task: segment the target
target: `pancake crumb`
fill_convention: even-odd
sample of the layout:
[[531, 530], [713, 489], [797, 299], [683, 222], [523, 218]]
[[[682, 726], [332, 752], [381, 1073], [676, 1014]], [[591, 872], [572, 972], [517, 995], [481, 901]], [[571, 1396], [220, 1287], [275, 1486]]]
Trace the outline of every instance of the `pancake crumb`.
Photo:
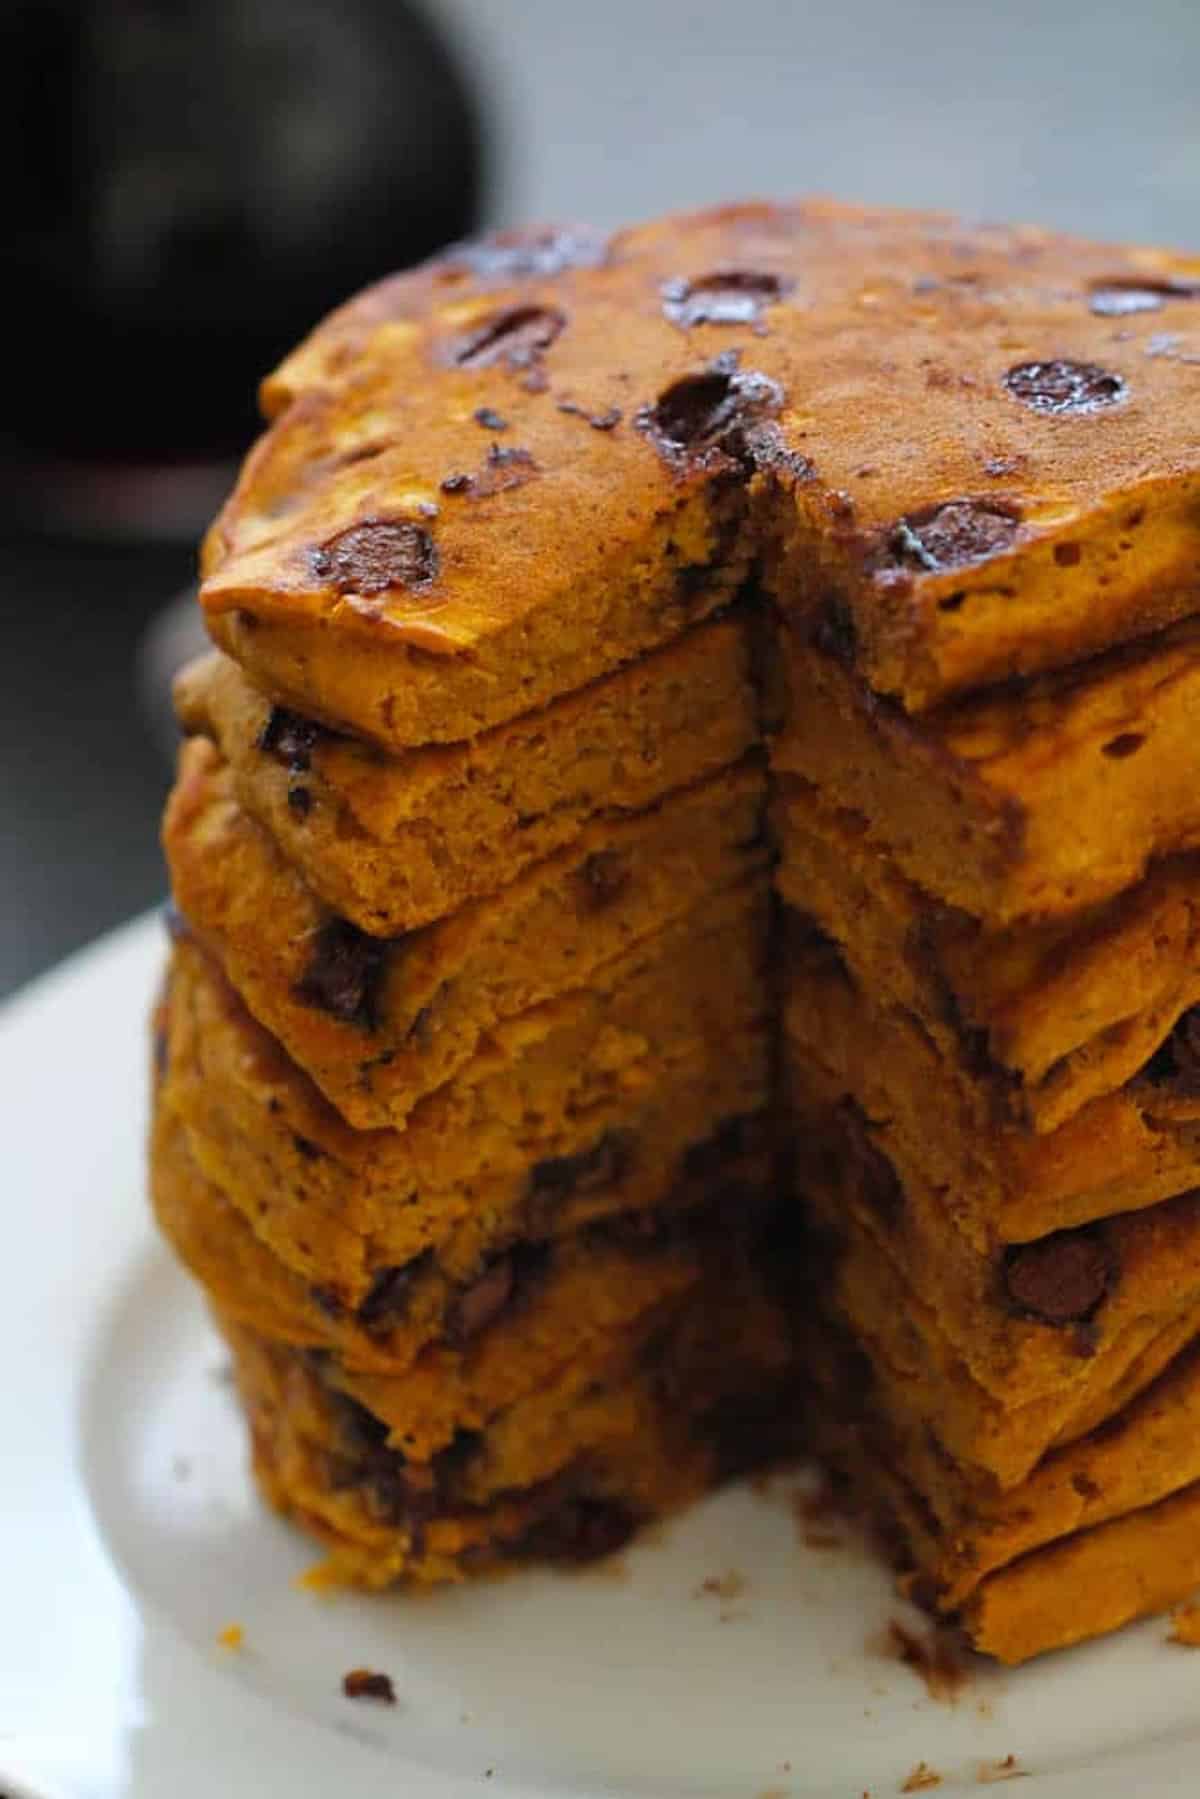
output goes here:
[[1029, 1777], [1028, 1771], [1019, 1768], [1016, 1756], [1011, 1753], [1000, 1761], [980, 1764], [977, 1773], [978, 1784], [991, 1784], [1014, 1779]]
[[1193, 1602], [1177, 1608], [1172, 1614], [1168, 1641], [1181, 1646], [1195, 1648], [1200, 1647], [1200, 1604]]
[[245, 1640], [245, 1634], [243, 1626], [237, 1623], [231, 1623], [222, 1628], [217, 1635], [217, 1643], [223, 1649], [233, 1652], [239, 1651], [243, 1648]]
[[736, 1570], [729, 1570], [723, 1574], [706, 1578], [697, 1589], [694, 1596], [712, 1595], [724, 1602], [738, 1598], [744, 1593], [747, 1583], [744, 1576]]
[[937, 1787], [942, 1783], [942, 1776], [922, 1759], [905, 1779], [899, 1789], [903, 1794], [927, 1790]]

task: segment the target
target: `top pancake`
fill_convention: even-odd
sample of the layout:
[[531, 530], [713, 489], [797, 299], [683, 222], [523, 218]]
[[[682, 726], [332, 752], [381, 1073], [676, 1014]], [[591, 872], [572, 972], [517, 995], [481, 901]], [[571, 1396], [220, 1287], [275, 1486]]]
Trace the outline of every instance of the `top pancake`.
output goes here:
[[263, 386], [272, 421], [206, 543], [202, 598], [215, 638], [274, 693], [391, 746], [462, 739], [570, 689], [673, 635], [722, 602], [757, 553], [786, 608], [822, 620], [868, 681], [913, 711], [1012, 674], [1057, 667], [1195, 612], [1200, 604], [1200, 441], [1192, 423], [1200, 396], [1200, 258], [1089, 244], [1035, 229], [968, 226], [951, 218], [814, 203], [729, 207], [637, 227], [606, 242], [584, 231], [494, 236], [380, 284], [332, 315]]

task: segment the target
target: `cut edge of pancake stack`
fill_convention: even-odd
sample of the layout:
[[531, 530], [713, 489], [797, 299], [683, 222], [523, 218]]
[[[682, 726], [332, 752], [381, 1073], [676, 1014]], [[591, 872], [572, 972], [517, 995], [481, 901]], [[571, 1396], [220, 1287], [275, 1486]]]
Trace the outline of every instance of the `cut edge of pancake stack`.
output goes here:
[[202, 599], [218, 650], [178, 684], [186, 740], [164, 832], [179, 922], [161, 1008], [151, 1183], [162, 1228], [206, 1289], [233, 1354], [264, 1492], [327, 1542], [340, 1573], [368, 1583], [455, 1578], [510, 1554], [594, 1554], [742, 1467], [809, 1445], [890, 1528], [910, 1591], [987, 1653], [1016, 1662], [1170, 1604], [1200, 1582], [1200, 1200], [1199, 996], [1200, 459], [1186, 428], [1200, 377], [1162, 321], [1200, 335], [1200, 265], [1167, 255], [824, 204], [721, 209], [620, 234], [506, 234], [383, 284], [334, 314], [264, 387], [269, 429], [207, 541]]

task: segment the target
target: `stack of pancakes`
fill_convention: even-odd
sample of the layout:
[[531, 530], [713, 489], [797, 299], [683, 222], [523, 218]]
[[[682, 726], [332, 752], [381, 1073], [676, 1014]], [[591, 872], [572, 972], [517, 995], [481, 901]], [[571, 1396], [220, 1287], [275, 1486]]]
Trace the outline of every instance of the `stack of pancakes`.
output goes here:
[[1200, 446], [1200, 263], [943, 219], [814, 205], [728, 208], [600, 239], [586, 231], [510, 234], [461, 248], [348, 304], [266, 382], [267, 431], [207, 542], [202, 602], [219, 651], [179, 684], [186, 743], [165, 834], [180, 922], [164, 1002], [153, 1182], [163, 1228], [208, 1290], [234, 1352], [265, 1490], [327, 1539], [342, 1570], [367, 1581], [444, 1578], [503, 1554], [589, 1550], [804, 1435], [891, 1527], [914, 1592], [989, 1652], [1014, 1661], [1165, 1605], [1200, 1580], [1200, 1035], [1190, 1011], [1200, 1000]]

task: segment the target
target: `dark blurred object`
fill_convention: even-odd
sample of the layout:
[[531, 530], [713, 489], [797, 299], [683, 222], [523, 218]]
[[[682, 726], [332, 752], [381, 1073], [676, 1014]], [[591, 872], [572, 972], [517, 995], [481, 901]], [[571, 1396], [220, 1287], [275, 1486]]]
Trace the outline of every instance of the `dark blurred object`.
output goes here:
[[[3, 425], [10, 467], [74, 491], [74, 504], [121, 528], [122, 515], [177, 514], [182, 531], [212, 508], [203, 465], [242, 448], [253, 429], [256, 382], [324, 311], [368, 280], [423, 257], [476, 224], [481, 189], [479, 113], [449, 50], [419, 10], [398, 0], [10, 0], [0, 8], [0, 134], [9, 346]], [[128, 490], [130, 464], [142, 485]]]
[[[160, 899], [166, 886], [156, 835], [171, 766], [149, 730], [139, 699], [137, 656], [140, 638], [161, 609], [163, 596], [179, 590], [189, 577], [193, 554], [186, 546], [64, 542], [33, 535], [0, 540], [0, 580], [5, 628], [0, 737], [0, 869], [0, 996], [101, 931]], [[154, 721], [162, 727], [162, 695]]]

